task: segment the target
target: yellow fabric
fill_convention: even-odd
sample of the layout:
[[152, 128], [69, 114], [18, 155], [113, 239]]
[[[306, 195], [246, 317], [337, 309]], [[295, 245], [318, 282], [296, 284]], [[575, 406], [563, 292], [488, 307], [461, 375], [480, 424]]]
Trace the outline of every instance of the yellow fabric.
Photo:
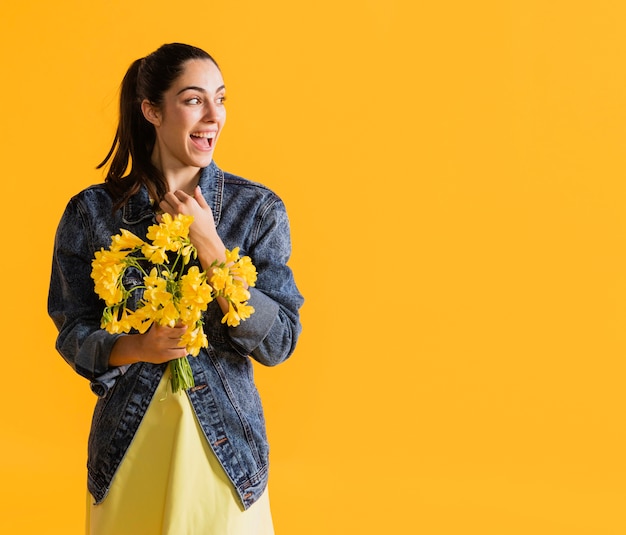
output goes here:
[[274, 535], [267, 491], [247, 512], [240, 504], [233, 488], [218, 460], [205, 439], [186, 394], [172, 394], [169, 385], [169, 367], [115, 476], [109, 493], [102, 504], [94, 505], [92, 496], [88, 493], [86, 534], [92, 535]]

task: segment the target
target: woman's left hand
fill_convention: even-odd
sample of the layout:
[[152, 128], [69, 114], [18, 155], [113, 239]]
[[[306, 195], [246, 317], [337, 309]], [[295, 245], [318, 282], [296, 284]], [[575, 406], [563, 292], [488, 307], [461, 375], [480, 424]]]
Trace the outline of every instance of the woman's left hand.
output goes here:
[[181, 190], [167, 193], [159, 205], [162, 211], [174, 216], [178, 214], [192, 215], [195, 219], [189, 230], [189, 238], [198, 251], [198, 257], [204, 269], [208, 269], [214, 260], [221, 262], [225, 261], [225, 247], [216, 230], [212, 211], [202, 194], [200, 188], [196, 187], [192, 196]]

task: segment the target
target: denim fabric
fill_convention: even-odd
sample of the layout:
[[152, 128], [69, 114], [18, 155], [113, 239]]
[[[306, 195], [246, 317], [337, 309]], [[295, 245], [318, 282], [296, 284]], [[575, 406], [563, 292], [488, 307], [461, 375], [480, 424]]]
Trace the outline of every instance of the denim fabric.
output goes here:
[[[187, 393], [208, 441], [232, 482], [245, 509], [257, 500], [267, 485], [268, 447], [262, 407], [254, 381], [250, 357], [267, 366], [279, 364], [292, 354], [301, 330], [299, 310], [303, 302], [287, 263], [291, 250], [289, 223], [282, 200], [264, 186], [224, 172], [213, 163], [202, 171], [199, 186], [213, 212], [218, 233], [227, 248], [240, 247], [240, 254], [250, 256], [258, 271], [258, 281], [250, 291], [255, 313], [238, 327], [228, 327], [221, 323], [222, 314], [217, 303], [211, 303], [205, 315], [205, 331], [211, 345], [196, 358], [190, 357], [196, 386]], [[58, 226], [55, 242], [48, 302], [48, 311], [59, 331], [56, 348], [77, 373], [90, 380], [92, 389], [99, 397], [94, 412], [88, 446], [88, 487], [98, 504], [105, 498], [114, 475], [139, 425], [167, 365], [140, 363], [113, 369], [108, 364], [110, 351], [118, 335], [111, 335], [99, 327], [104, 303], [96, 296], [90, 273], [94, 251], [109, 247], [112, 236], [124, 228], [144, 238], [148, 227], [156, 222], [147, 191], [143, 188], [120, 210], [112, 212], [112, 200], [103, 184], [86, 189], [70, 200]], [[125, 284], [141, 284], [140, 278], [129, 272]]]

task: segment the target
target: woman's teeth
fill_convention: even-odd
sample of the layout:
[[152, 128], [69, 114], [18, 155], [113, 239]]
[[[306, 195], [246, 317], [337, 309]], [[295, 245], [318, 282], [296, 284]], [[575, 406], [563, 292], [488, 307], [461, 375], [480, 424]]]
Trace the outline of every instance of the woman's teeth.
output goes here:
[[209, 147], [211, 147], [216, 134], [215, 132], [197, 132], [189, 134], [193, 137], [199, 139], [206, 139], [206, 141]]

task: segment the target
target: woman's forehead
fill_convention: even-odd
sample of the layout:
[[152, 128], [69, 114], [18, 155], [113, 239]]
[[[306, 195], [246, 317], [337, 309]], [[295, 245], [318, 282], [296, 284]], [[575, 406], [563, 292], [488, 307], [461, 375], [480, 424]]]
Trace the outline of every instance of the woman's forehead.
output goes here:
[[207, 92], [215, 92], [224, 86], [223, 78], [219, 69], [210, 59], [194, 59], [186, 62], [181, 75], [173, 82], [172, 87], [176, 93], [183, 91], [186, 87], [202, 89]]

